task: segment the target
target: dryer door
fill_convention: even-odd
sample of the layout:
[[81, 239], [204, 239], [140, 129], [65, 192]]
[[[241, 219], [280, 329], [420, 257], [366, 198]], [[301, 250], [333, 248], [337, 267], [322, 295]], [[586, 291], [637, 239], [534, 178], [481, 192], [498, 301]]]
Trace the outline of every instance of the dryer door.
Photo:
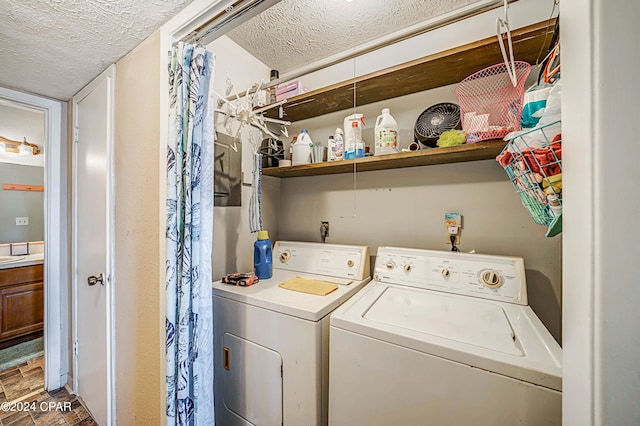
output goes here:
[[222, 375], [223, 395], [224, 403], [227, 408], [248, 423], [240, 422], [238, 424], [267, 425], [281, 425], [283, 420], [282, 411], [282, 359], [279, 353], [265, 347], [229, 333], [225, 333], [223, 337], [223, 364], [224, 370]]

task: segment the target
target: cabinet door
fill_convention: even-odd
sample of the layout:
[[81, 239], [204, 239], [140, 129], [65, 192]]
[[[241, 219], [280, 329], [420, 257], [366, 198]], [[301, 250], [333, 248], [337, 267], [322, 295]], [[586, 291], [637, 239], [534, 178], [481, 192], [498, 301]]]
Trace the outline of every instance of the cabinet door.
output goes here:
[[43, 307], [44, 303], [43, 286], [42, 282], [24, 284], [0, 289], [0, 304], [2, 312], [0, 327], [0, 340], [39, 331], [43, 329]]

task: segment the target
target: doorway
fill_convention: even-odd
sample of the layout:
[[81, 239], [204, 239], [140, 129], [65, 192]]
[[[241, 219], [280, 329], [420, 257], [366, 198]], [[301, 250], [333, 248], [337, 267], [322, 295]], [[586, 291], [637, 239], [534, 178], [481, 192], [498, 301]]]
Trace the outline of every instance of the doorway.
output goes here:
[[44, 389], [44, 218], [45, 214], [44, 197], [44, 185], [45, 165], [44, 158], [45, 116], [43, 111], [4, 100], [0, 105], [0, 381], [6, 401], [13, 401]]
[[[40, 206], [44, 206], [41, 229], [42, 238], [38, 238], [22, 230], [20, 238], [33, 241], [12, 241], [17, 243], [28, 242], [33, 244], [8, 246], [9, 256], [32, 252], [41, 258], [40, 268], [29, 269], [33, 276], [22, 274], [11, 274], [17, 286], [24, 284], [23, 288], [14, 287], [7, 289], [3, 303], [6, 308], [16, 310], [20, 302], [35, 305], [27, 317], [4, 323], [9, 331], [7, 337], [15, 338], [18, 344], [21, 337], [30, 342], [40, 330], [43, 335], [42, 350], [45, 356], [39, 368], [43, 369], [42, 387], [46, 390], [54, 390], [63, 387], [69, 379], [69, 299], [67, 219], [67, 169], [66, 128], [63, 124], [66, 119], [66, 104], [61, 102], [0, 87], [0, 104], [41, 117], [40, 131], [41, 149], [45, 154], [38, 159], [43, 165], [32, 164], [28, 167], [43, 167], [43, 184], [26, 186], [42, 186]], [[15, 222], [17, 216], [21, 229], [30, 228], [29, 215], [14, 216], [10, 219]], [[15, 136], [21, 143], [27, 135]], [[39, 156], [29, 153], [32, 161]], [[20, 148], [12, 154], [20, 156]], [[38, 272], [41, 276], [39, 287], [37, 276]], [[39, 191], [25, 191], [33, 195]], [[3, 125], [16, 124], [3, 121]], [[17, 132], [27, 131], [25, 127]], [[8, 144], [4, 143], [5, 152]]]

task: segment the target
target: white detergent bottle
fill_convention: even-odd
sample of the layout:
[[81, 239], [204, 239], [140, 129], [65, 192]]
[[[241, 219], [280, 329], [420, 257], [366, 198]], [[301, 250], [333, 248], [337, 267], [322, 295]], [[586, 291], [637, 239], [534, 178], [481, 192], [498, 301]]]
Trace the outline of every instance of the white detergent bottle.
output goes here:
[[342, 128], [337, 128], [335, 132], [334, 138], [335, 148], [335, 161], [344, 160], [344, 152], [345, 148], [344, 141], [344, 134]]
[[362, 128], [365, 124], [364, 122], [365, 114], [353, 114], [345, 118], [344, 122], [345, 136], [344, 134], [345, 148], [344, 159], [351, 159], [364, 157], [364, 144], [362, 140]]
[[398, 149], [399, 144], [398, 135], [398, 126], [396, 121], [390, 114], [390, 109], [384, 108], [380, 116], [377, 117], [375, 128], [375, 149], [374, 156], [396, 153], [399, 152]]
[[296, 142], [293, 146], [293, 155], [292, 164], [293, 166], [307, 164], [311, 164], [311, 155], [313, 143], [309, 135], [307, 130], [302, 130], [298, 137]]

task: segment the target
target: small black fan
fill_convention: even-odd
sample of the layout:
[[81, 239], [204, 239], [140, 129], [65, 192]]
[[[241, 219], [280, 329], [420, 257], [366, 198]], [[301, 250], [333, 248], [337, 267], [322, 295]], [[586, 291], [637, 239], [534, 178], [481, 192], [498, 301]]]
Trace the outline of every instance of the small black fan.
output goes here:
[[434, 148], [440, 135], [446, 131], [454, 129], [461, 129], [460, 110], [459, 105], [452, 103], [440, 103], [431, 106], [421, 113], [415, 124], [414, 133], [416, 140], [426, 146]]

